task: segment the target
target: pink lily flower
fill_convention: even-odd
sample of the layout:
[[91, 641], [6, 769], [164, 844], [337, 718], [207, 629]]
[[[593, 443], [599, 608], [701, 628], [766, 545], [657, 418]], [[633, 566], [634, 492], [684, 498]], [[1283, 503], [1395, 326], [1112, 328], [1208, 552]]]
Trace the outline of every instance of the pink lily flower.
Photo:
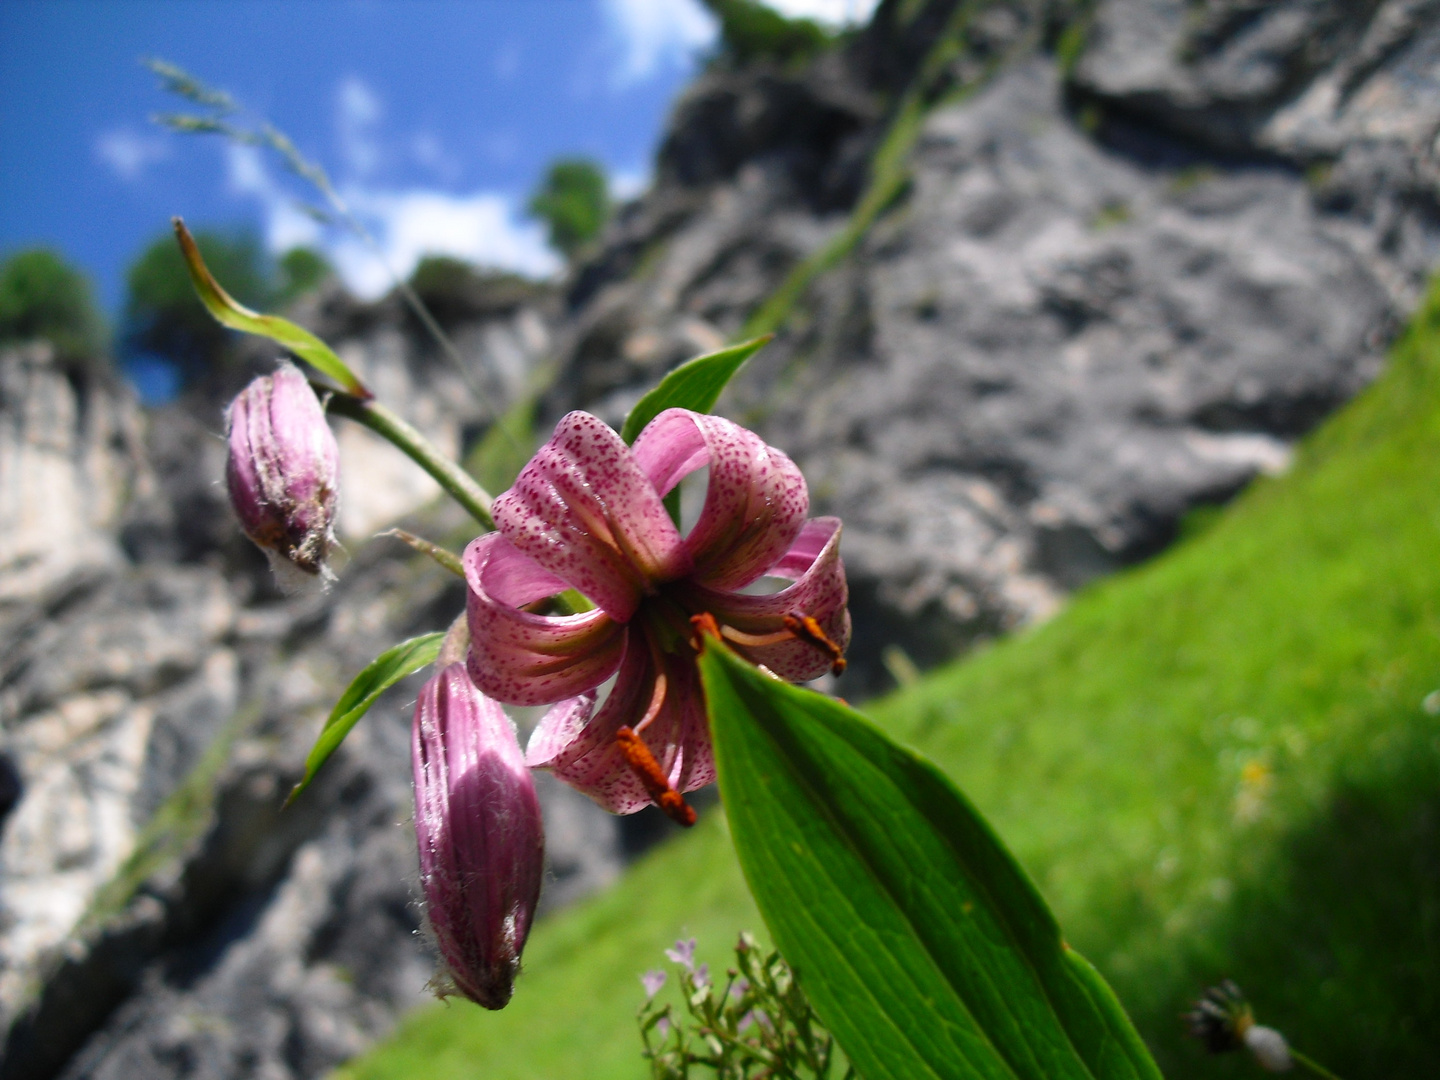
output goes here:
[[[670, 408], [644, 428], [632, 448], [597, 417], [571, 412], [493, 507], [497, 531], [474, 540], [464, 553], [471, 641], [467, 667], [477, 687], [497, 701], [517, 705], [553, 705], [532, 734], [525, 757], [529, 767], [549, 770], [614, 813], [633, 813], [653, 802], [686, 825], [695, 819], [682, 794], [714, 781], [715, 769], [696, 655], [695, 618], [713, 627], [743, 656], [781, 678], [799, 683], [842, 668], [850, 631], [845, 574], [839, 555], [840, 520], [806, 517], [810, 505], [804, 479], [788, 456], [728, 419]], [[682, 537], [661, 501], [685, 476], [707, 465], [710, 471], [704, 507], [690, 534]], [[558, 616], [536, 613], [537, 604], [572, 587], [597, 606], [581, 614]], [[772, 594], [745, 591], [764, 576], [791, 582]], [[613, 675], [614, 687], [597, 712], [597, 688]]]

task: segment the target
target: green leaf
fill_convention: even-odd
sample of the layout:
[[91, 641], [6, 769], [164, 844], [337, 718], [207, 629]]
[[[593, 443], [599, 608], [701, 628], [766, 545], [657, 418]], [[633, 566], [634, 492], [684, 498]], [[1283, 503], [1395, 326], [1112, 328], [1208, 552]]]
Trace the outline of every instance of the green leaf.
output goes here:
[[647, 424], [666, 408], [678, 407], [707, 414], [714, 406], [724, 388], [746, 360], [771, 340], [774, 334], [767, 334], [748, 341], [691, 359], [670, 372], [636, 404], [627, 417], [621, 431], [622, 439], [630, 445]]
[[409, 639], [384, 652], [362, 670], [349, 685], [332, 710], [315, 744], [307, 757], [304, 775], [292, 790], [286, 801], [287, 807], [305, 789], [355, 725], [384, 691], [403, 678], [436, 660], [446, 632], [436, 632]]
[[1096, 970], [1062, 942], [1057, 925], [1040, 895], [974, 807], [933, 764], [890, 740], [864, 717], [833, 699], [773, 680], [711, 640], [700, 659], [725, 810], [745, 877], [777, 945], [795, 970], [821, 1018], [866, 1080], [943, 1078], [1159, 1080], [1160, 1074], [1121, 1006]]
[[181, 219], [177, 217], [172, 222], [193, 286], [211, 316], [227, 327], [270, 339], [336, 382], [349, 393], [366, 400], [374, 396], [338, 356], [319, 338], [295, 324], [277, 316], [257, 313], [234, 300], [217, 282], [206, 266], [198, 248]]

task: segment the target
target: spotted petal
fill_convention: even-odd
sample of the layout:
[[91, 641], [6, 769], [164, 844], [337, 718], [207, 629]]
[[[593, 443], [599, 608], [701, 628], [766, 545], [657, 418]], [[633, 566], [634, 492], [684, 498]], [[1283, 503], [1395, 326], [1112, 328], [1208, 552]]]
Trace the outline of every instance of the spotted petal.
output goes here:
[[493, 511], [498, 528], [517, 549], [595, 602], [619, 623], [630, 619], [644, 594], [655, 584], [679, 578], [690, 570], [690, 559], [659, 495], [618, 434], [594, 416], [576, 411], [561, 419], [553, 436], [525, 467], [512, 488], [495, 500]]
[[618, 668], [623, 650], [624, 629], [600, 608], [582, 614], [562, 617], [544, 616], [522, 610], [524, 606], [564, 590], [566, 583], [516, 549], [504, 536], [494, 532], [476, 539], [464, 550], [463, 563], [468, 586], [467, 611], [471, 637], [467, 668], [478, 689], [495, 700], [515, 705], [540, 705], [575, 696], [600, 684]]
[[[816, 619], [827, 636], [843, 649], [849, 644], [851, 628], [847, 607], [848, 589], [839, 551], [841, 524], [838, 518], [826, 517], [808, 521], [788, 552], [770, 570], [768, 575], [793, 579], [790, 586], [769, 595], [746, 595], [694, 586], [688, 587], [683, 602], [693, 610], [712, 612], [720, 623], [753, 635], [767, 635], [783, 629], [785, 614], [807, 615]], [[803, 682], [820, 676], [830, 667], [831, 657], [813, 645], [793, 638], [767, 645], [737, 646], [737, 650], [753, 662], [762, 664], [786, 681]]]
[[[593, 698], [560, 703], [544, 717], [531, 736], [525, 759], [529, 767], [547, 769], [612, 813], [631, 814], [651, 804], [651, 798], [627, 764], [614, 738], [618, 727], [639, 725], [651, 702], [656, 687], [656, 663], [642, 636], [632, 631], [624, 660], [611, 694], [593, 719], [589, 714]], [[672, 785], [684, 793], [714, 781], [715, 774], [703, 696], [692, 657], [668, 655], [662, 658], [667, 685], [659, 712], [640, 734]]]
[[790, 547], [803, 525], [810, 505], [804, 478], [789, 457], [751, 432], [723, 418], [682, 409], [669, 409], [657, 416], [638, 436], [633, 449], [636, 460], [662, 495], [672, 489], [684, 476], [708, 463], [710, 470], [706, 499], [699, 519], [684, 544], [695, 565], [694, 579], [717, 589], [738, 589], [761, 577]]

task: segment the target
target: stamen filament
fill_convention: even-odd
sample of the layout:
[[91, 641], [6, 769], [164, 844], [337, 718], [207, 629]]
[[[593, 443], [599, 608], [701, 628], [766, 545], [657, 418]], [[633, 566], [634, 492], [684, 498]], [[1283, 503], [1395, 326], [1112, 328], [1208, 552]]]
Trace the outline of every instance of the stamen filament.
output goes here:
[[657, 674], [651, 700], [643, 717], [633, 730], [637, 735], [653, 722], [658, 715], [663, 705], [667, 690], [668, 683], [666, 675], [662, 672]]
[[827, 654], [831, 659], [831, 673], [837, 677], [846, 670], [847, 662], [840, 646], [829, 637], [814, 617], [797, 612], [783, 615], [784, 629], [763, 635], [748, 633], [718, 622], [712, 614], [706, 612], [691, 617], [691, 622], [697, 632], [693, 645], [698, 651], [700, 647], [699, 637], [707, 634], [746, 647], [759, 647], [778, 644], [788, 640], [799, 640]]
[[728, 625], [720, 625], [720, 632], [721, 636], [739, 645], [753, 647], [771, 645], [794, 639], [796, 635], [789, 628], [766, 634], [751, 634], [737, 629]]

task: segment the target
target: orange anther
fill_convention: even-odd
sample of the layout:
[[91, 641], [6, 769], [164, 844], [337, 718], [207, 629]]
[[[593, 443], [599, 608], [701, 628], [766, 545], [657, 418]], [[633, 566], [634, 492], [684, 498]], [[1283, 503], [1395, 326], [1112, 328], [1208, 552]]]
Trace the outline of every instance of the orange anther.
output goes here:
[[685, 827], [693, 826], [697, 819], [696, 812], [685, 800], [682, 794], [671, 786], [651, 751], [638, 734], [628, 726], [622, 726], [616, 730], [615, 739], [628, 765], [644, 786], [655, 804], [673, 820]]
[[722, 636], [721, 629], [717, 621], [713, 615], [707, 612], [691, 616], [690, 622], [698, 634], [693, 644], [698, 650], [702, 644], [701, 637], [708, 636], [720, 641]]
[[784, 626], [797, 638], [827, 653], [831, 658], [831, 673], [837, 677], [845, 671], [847, 663], [842, 650], [824, 631], [820, 624], [814, 617], [798, 613], [784, 615]]

